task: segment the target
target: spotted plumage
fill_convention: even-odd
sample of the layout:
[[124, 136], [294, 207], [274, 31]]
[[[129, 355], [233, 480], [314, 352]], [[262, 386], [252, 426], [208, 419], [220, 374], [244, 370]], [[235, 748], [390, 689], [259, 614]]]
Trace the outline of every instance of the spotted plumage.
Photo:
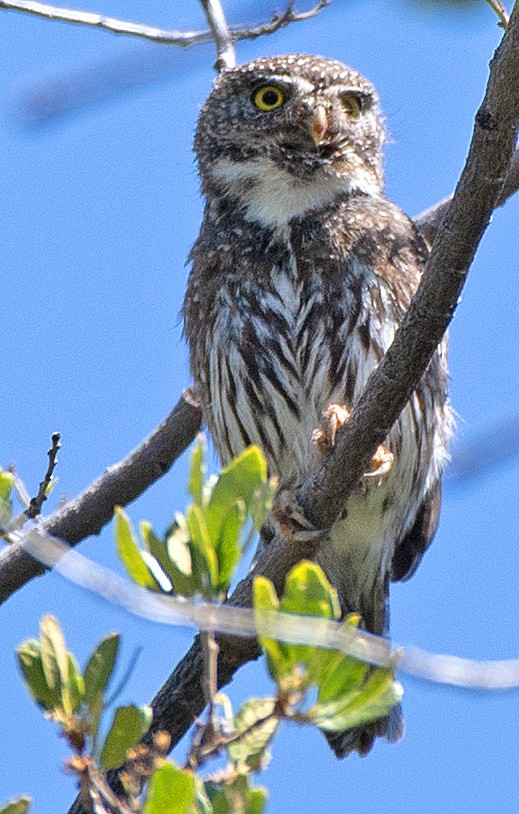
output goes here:
[[[192, 371], [205, 418], [223, 463], [253, 442], [263, 447], [270, 469], [287, 486], [300, 482], [317, 464], [320, 452], [312, 440], [312, 431], [322, 423], [322, 413], [332, 402], [354, 407], [370, 375], [388, 348], [416, 289], [428, 249], [409, 218], [383, 196], [382, 151], [385, 135], [376, 93], [369, 81], [341, 63], [319, 57], [295, 55], [258, 60], [221, 74], [200, 116], [195, 142], [206, 206], [201, 232], [191, 254], [192, 266], [184, 308]], [[360, 612], [367, 628], [377, 633], [387, 633], [387, 586], [390, 579], [404, 579], [414, 571], [437, 526], [440, 482], [452, 417], [446, 402], [446, 347], [441, 346], [386, 442], [395, 459], [387, 476], [361, 484], [317, 556], [339, 594], [343, 610]], [[402, 732], [397, 712], [386, 720], [330, 739], [338, 754], [368, 752], [377, 734], [396, 741]]]

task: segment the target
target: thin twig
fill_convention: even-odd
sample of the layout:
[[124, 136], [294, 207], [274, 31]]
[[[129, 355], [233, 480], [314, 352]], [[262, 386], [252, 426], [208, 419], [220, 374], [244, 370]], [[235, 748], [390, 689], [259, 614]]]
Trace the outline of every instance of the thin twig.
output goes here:
[[60, 440], [60, 433], [57, 432], [52, 434], [51, 439], [52, 445], [47, 453], [49, 460], [48, 467], [43, 479], [40, 483], [38, 492], [36, 497], [31, 498], [26, 513], [27, 518], [33, 519], [41, 513], [42, 506], [47, 497], [47, 493], [52, 480], [53, 473], [57, 463], [57, 455], [61, 447]]
[[236, 63], [236, 53], [233, 40], [220, 0], [200, 0], [213, 35], [217, 50], [217, 58], [214, 67], [218, 74], [223, 70], [235, 67]]
[[[253, 39], [262, 36], [268, 35], [295, 22], [299, 22], [307, 20], [317, 15], [321, 10], [330, 5], [331, 0], [320, 0], [314, 7], [305, 12], [295, 12], [294, 7], [295, 3], [293, 1], [288, 3], [284, 12], [273, 15], [271, 22], [248, 29], [243, 30], [241, 38]], [[234, 31], [232, 36], [236, 38]]]
[[498, 26], [504, 29], [507, 27], [509, 20], [509, 16], [503, 4], [497, 0], [485, 0], [494, 11], [497, 15], [499, 19]]
[[229, 29], [222, 14], [222, 20], [218, 18], [217, 10], [220, 5], [219, 0], [202, 0], [206, 14], [211, 13], [210, 23], [216, 27], [205, 31], [187, 31], [169, 30], [123, 20], [97, 13], [65, 8], [29, 0], [0, 0], [0, 9], [23, 12], [47, 19], [94, 27], [113, 33], [134, 36], [158, 43], [183, 47], [187, 47], [215, 40], [222, 44], [222, 58], [231, 60], [224, 67], [233, 67], [232, 52], [234, 42], [244, 39], [252, 39], [271, 33], [292, 23], [306, 20], [318, 14], [321, 9], [328, 5], [331, 0], [321, 0], [312, 10], [300, 13], [293, 12], [293, 3], [290, 3], [285, 12], [274, 16], [269, 23], [253, 27], [240, 27]]

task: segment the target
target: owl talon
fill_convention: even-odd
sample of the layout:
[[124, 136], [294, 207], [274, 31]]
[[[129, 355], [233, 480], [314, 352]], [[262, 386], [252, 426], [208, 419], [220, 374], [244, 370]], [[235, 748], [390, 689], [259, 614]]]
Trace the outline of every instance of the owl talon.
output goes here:
[[325, 420], [324, 427], [315, 429], [312, 434], [312, 440], [316, 445], [320, 453], [322, 454], [332, 449], [335, 445], [337, 430], [347, 422], [350, 416], [349, 410], [343, 405], [337, 403], [333, 403], [322, 413]]
[[388, 450], [383, 445], [379, 445], [376, 451], [372, 457], [372, 464], [373, 468], [371, 471], [364, 473], [363, 478], [381, 478], [388, 474], [392, 467], [394, 459], [394, 454]]
[[272, 509], [272, 513], [280, 528], [282, 534], [285, 539], [296, 542], [310, 542], [318, 539], [323, 535], [324, 531], [315, 528], [310, 521], [306, 518], [302, 509], [297, 503], [294, 498], [294, 494], [291, 490], [285, 489], [279, 492], [274, 502]]

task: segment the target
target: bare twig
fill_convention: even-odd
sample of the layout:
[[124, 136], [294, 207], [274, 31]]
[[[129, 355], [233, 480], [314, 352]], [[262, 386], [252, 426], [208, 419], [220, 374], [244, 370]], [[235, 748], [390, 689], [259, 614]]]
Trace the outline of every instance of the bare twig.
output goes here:
[[52, 445], [47, 453], [49, 460], [48, 467], [43, 479], [40, 483], [38, 492], [36, 496], [30, 499], [29, 505], [26, 511], [26, 515], [29, 519], [33, 519], [40, 514], [43, 503], [47, 498], [47, 491], [50, 485], [55, 467], [57, 463], [57, 455], [61, 447], [60, 442], [60, 434], [56, 432], [52, 434], [51, 439]]
[[287, 4], [287, 6], [284, 12], [273, 15], [271, 22], [251, 28], [243, 30], [241, 38], [253, 39], [270, 34], [295, 22], [299, 22], [304, 21], [316, 16], [319, 12], [330, 4], [332, 0], [321, 0], [312, 8], [305, 12], [294, 12], [295, 1], [293, 0]]
[[200, 0], [213, 35], [217, 50], [217, 58], [214, 67], [219, 74], [223, 70], [235, 67], [236, 63], [236, 54], [233, 40], [220, 0]]
[[306, 20], [318, 14], [320, 10], [329, 4], [332, 0], [322, 0], [312, 9], [306, 12], [296, 13], [293, 9], [293, 2], [289, 3], [284, 13], [275, 15], [269, 23], [255, 27], [249, 27], [228, 29], [219, 0], [201, 0], [212, 28], [205, 31], [185, 31], [169, 30], [109, 17], [102, 14], [64, 8], [31, 0], [0, 0], [0, 9], [23, 12], [47, 19], [94, 27], [114, 33], [134, 36], [158, 43], [186, 47], [215, 40], [222, 50], [218, 52], [218, 58], [223, 60], [222, 67], [232, 67], [235, 63], [233, 52], [233, 43], [243, 39], [253, 39], [266, 34], [270, 34], [292, 23]]
[[[168, 471], [172, 464], [189, 445], [200, 428], [201, 422], [200, 409], [186, 391], [168, 417], [132, 452], [123, 460], [110, 467], [79, 496], [43, 520], [39, 524], [45, 531], [74, 545], [89, 536], [98, 533], [111, 518], [116, 505], [126, 505], [135, 499], [153, 483]], [[15, 543], [0, 551], [0, 603], [33, 578], [44, 573], [45, 569], [38, 561], [29, 556], [20, 544]]]
[[498, 0], [485, 0], [498, 16], [499, 20], [498, 24], [501, 28], [506, 29], [509, 21], [509, 16], [503, 4]]

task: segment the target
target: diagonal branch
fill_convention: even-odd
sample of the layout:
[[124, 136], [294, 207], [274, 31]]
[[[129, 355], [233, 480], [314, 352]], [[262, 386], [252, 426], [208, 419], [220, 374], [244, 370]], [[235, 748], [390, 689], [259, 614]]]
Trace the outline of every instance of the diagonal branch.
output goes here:
[[[201, 426], [201, 414], [199, 408], [186, 391], [168, 417], [133, 451], [124, 459], [109, 468], [77, 497], [41, 521], [40, 526], [43, 530], [74, 545], [89, 536], [98, 534], [104, 525], [110, 521], [116, 505], [126, 505], [134, 500], [169, 469], [173, 463], [190, 444]], [[17, 590], [33, 578], [46, 572], [44, 566], [27, 554], [22, 543], [17, 542], [5, 547], [0, 553], [0, 603], [6, 600]]]

